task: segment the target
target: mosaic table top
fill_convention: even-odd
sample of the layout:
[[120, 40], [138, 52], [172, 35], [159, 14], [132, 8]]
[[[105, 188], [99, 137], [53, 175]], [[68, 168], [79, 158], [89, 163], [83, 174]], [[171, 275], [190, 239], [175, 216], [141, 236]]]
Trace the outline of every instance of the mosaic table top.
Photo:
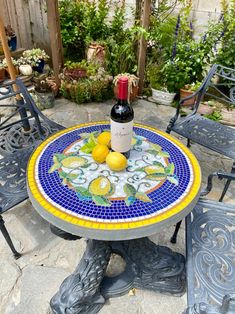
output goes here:
[[89, 154], [84, 153], [81, 149], [91, 138], [95, 139], [101, 132], [110, 128], [108, 122], [95, 122], [80, 125], [60, 131], [43, 142], [34, 152], [29, 162], [27, 173], [29, 196], [34, 206], [45, 219], [60, 228], [70, 233], [90, 238], [105, 240], [119, 240], [136, 238], [146, 236], [158, 232], [161, 228], [172, 224], [183, 218], [191, 211], [199, 196], [201, 181], [200, 167], [194, 155], [178, 140], [166, 133], [145, 125], [135, 124], [132, 142], [132, 148], [127, 168], [119, 172], [111, 171], [106, 164], [97, 164]]

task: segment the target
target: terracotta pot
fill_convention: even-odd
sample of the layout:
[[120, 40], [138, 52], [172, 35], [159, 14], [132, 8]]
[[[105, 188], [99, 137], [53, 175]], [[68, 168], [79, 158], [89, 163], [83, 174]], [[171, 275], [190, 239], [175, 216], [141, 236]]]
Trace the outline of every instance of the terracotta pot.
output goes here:
[[74, 68], [76, 69], [64, 69], [64, 76], [69, 79], [73, 80], [77, 80], [78, 79], [87, 77], [87, 73], [86, 69], [78, 68]]
[[[129, 102], [133, 102], [137, 96], [138, 94], [139, 87], [137, 86], [132, 86], [132, 88], [131, 93], [130, 93], [128, 98]], [[116, 100], [118, 97], [118, 82], [117, 85], [114, 86], [114, 93]]]
[[[181, 89], [180, 90], [180, 100], [193, 94], [194, 92], [189, 90]], [[183, 106], [193, 106], [195, 102], [196, 98], [197, 97], [194, 97], [190, 99], [183, 102], [182, 105]]]
[[97, 63], [101, 65], [104, 65], [105, 61], [105, 47], [104, 47], [101, 45], [94, 43], [88, 47], [87, 54], [87, 61], [89, 62], [93, 62]]
[[[16, 75], [19, 75], [19, 70], [18, 66], [14, 66]], [[5, 68], [5, 70], [8, 74], [10, 77], [10, 73], [8, 68], [9, 67]]]

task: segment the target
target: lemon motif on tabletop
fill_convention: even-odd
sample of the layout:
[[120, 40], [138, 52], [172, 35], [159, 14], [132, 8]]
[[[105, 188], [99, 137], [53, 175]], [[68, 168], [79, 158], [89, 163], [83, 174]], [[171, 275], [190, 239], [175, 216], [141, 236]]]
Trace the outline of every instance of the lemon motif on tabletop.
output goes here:
[[91, 194], [103, 196], [109, 194], [112, 188], [111, 187], [111, 183], [108, 178], [104, 176], [100, 176], [92, 181], [91, 182], [88, 188], [88, 189]]
[[76, 156], [68, 156], [68, 157], [62, 160], [61, 162], [62, 166], [67, 168], [74, 169], [79, 168], [77, 167], [84, 166], [87, 162], [87, 160], [85, 158]]
[[114, 184], [112, 184], [108, 178], [104, 176], [98, 176], [98, 177], [92, 180], [89, 185], [87, 189], [83, 187], [77, 187], [75, 190], [77, 194], [78, 197], [83, 200], [93, 200], [93, 201], [96, 205], [107, 206], [111, 206], [111, 201], [107, 198], [110, 197], [115, 192], [115, 188]]
[[178, 176], [175, 173], [175, 167], [173, 163], [170, 163], [166, 166], [164, 166], [161, 162], [155, 161], [154, 160], [153, 165], [151, 165], [135, 169], [135, 171], [141, 172], [145, 172], [146, 176], [143, 178], [152, 181], [163, 181], [167, 180], [177, 186], [179, 182]]

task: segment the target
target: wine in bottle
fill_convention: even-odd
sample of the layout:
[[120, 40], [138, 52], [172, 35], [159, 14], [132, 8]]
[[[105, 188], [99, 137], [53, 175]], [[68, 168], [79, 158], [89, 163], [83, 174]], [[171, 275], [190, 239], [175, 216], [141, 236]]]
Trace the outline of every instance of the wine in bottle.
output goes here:
[[133, 127], [134, 112], [132, 108], [128, 102], [128, 78], [123, 76], [118, 82], [118, 100], [116, 104], [112, 107], [111, 112], [111, 149], [114, 151], [119, 152], [123, 154], [128, 158], [129, 158], [131, 146]]

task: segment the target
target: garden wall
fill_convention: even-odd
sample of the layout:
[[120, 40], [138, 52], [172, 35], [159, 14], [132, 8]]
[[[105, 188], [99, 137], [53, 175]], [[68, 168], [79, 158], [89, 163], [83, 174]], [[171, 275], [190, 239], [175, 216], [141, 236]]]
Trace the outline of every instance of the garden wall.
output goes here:
[[[31, 48], [34, 46], [42, 48], [46, 50], [50, 55], [50, 43], [47, 25], [46, 0], [0, 0], [0, 13], [3, 18], [5, 25], [10, 24], [16, 32], [18, 40], [18, 47]], [[196, 29], [196, 34], [200, 34], [204, 25], [206, 25], [209, 18], [218, 18], [220, 14], [220, 0], [193, 0], [193, 11]], [[133, 11], [135, 8], [136, 0], [126, 0], [127, 8], [127, 24], [131, 23], [133, 16]]]

